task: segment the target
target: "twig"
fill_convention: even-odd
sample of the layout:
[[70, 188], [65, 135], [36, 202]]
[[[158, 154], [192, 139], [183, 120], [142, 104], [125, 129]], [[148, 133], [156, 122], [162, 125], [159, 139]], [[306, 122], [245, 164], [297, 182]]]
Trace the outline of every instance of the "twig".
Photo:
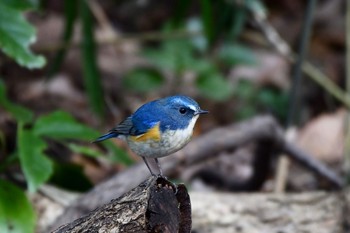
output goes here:
[[[295, 62], [296, 56], [292, 51], [289, 45], [280, 36], [278, 32], [272, 27], [268, 21], [266, 16], [252, 12], [254, 21], [262, 31], [266, 39], [276, 50], [278, 52], [285, 57], [291, 62]], [[306, 61], [303, 66], [302, 69], [305, 74], [328, 92], [335, 98], [342, 103], [348, 108], [350, 109], [350, 96], [340, 88], [328, 77], [316, 67], [310, 63]]]
[[303, 66], [303, 71], [313, 80], [322, 87], [334, 97], [339, 101], [345, 105], [349, 110], [350, 108], [350, 96], [340, 88], [328, 77], [317, 68], [310, 63], [309, 62], [305, 62]]
[[305, 167], [312, 170], [314, 172], [322, 177], [323, 177], [332, 182], [338, 188], [340, 188], [344, 186], [344, 182], [341, 178], [319, 161], [315, 159], [311, 159], [314, 157], [309, 154], [292, 144], [288, 142], [285, 142], [284, 146], [282, 147], [282, 151], [301, 164]]
[[[276, 176], [275, 181], [274, 192], [276, 193], [280, 193], [284, 192], [286, 187], [288, 175], [289, 173], [290, 160], [286, 154], [281, 154], [277, 164]], [[290, 142], [294, 142], [296, 137], [296, 128], [294, 127], [289, 127], [286, 132], [285, 139], [286, 141]]]
[[116, 33], [113, 27], [108, 19], [105, 14], [102, 8], [98, 2], [94, 0], [88, 0], [87, 2], [94, 16], [97, 20], [102, 28], [108, 32], [112, 39], [117, 38]]
[[[291, 131], [295, 131], [294, 127], [298, 124], [298, 117], [300, 109], [300, 93], [302, 78], [302, 68], [305, 58], [307, 51], [312, 26], [313, 16], [313, 12], [316, 5], [316, 0], [309, 0], [307, 4], [305, 15], [305, 21], [303, 25], [300, 41], [298, 55], [297, 60], [294, 65], [292, 87], [290, 91], [289, 105], [289, 109], [288, 116], [286, 124], [287, 128], [287, 133], [286, 137], [289, 142], [293, 139], [290, 135], [288, 138], [288, 133], [292, 135]], [[276, 177], [276, 181], [275, 192], [283, 192], [287, 182], [288, 173], [289, 169], [289, 159], [283, 154], [278, 161], [278, 165]]]
[[288, 128], [297, 124], [297, 112], [300, 108], [300, 93], [302, 78], [302, 69], [306, 54], [307, 54], [307, 49], [309, 44], [309, 40], [312, 28], [313, 16], [313, 12], [315, 8], [316, 4], [316, 0], [309, 0], [307, 4], [307, 8], [305, 14], [305, 21], [302, 29], [297, 60], [296, 60], [293, 72], [293, 80], [292, 87], [290, 93], [290, 97], [288, 117], [286, 124]]

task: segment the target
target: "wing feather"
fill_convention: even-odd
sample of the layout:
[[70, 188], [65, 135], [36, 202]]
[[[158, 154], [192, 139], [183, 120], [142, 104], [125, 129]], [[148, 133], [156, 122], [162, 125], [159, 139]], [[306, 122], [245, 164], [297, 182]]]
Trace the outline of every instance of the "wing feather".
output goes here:
[[133, 123], [132, 118], [132, 116], [131, 116], [127, 118], [115, 127], [109, 131], [115, 133], [119, 135], [127, 135], [136, 136], [145, 133], [144, 131], [140, 130], [137, 129]]

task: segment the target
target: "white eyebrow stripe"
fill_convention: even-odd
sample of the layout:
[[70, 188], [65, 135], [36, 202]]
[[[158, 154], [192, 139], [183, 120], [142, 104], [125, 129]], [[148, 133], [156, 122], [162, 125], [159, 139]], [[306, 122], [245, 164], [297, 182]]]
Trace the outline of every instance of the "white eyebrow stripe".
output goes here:
[[197, 108], [193, 105], [188, 105], [187, 107], [194, 111], [197, 111]]

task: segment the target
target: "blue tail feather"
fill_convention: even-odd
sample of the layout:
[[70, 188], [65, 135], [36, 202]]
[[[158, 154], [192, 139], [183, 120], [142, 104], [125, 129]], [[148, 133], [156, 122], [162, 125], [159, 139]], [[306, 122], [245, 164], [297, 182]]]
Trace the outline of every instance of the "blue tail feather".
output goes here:
[[108, 133], [103, 135], [99, 137], [95, 140], [92, 142], [94, 143], [98, 142], [103, 141], [110, 138], [117, 137], [118, 135], [118, 134], [114, 132], [110, 132]]

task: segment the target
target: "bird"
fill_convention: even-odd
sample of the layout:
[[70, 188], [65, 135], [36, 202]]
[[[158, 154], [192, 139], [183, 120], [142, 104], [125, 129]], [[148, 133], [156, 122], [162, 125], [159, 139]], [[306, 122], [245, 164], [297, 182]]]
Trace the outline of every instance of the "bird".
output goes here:
[[118, 138], [127, 142], [130, 149], [137, 155], [141, 157], [152, 175], [156, 177], [145, 158], [151, 158], [155, 160], [159, 171], [158, 175], [163, 176], [162, 170], [158, 158], [167, 156], [183, 148], [190, 140], [192, 136], [194, 127], [199, 115], [208, 113], [209, 111], [201, 109], [198, 103], [190, 97], [182, 95], [175, 95], [151, 101], [146, 103], [140, 107], [132, 114], [113, 128], [107, 133], [97, 138], [94, 143], [103, 141], [112, 138]]

